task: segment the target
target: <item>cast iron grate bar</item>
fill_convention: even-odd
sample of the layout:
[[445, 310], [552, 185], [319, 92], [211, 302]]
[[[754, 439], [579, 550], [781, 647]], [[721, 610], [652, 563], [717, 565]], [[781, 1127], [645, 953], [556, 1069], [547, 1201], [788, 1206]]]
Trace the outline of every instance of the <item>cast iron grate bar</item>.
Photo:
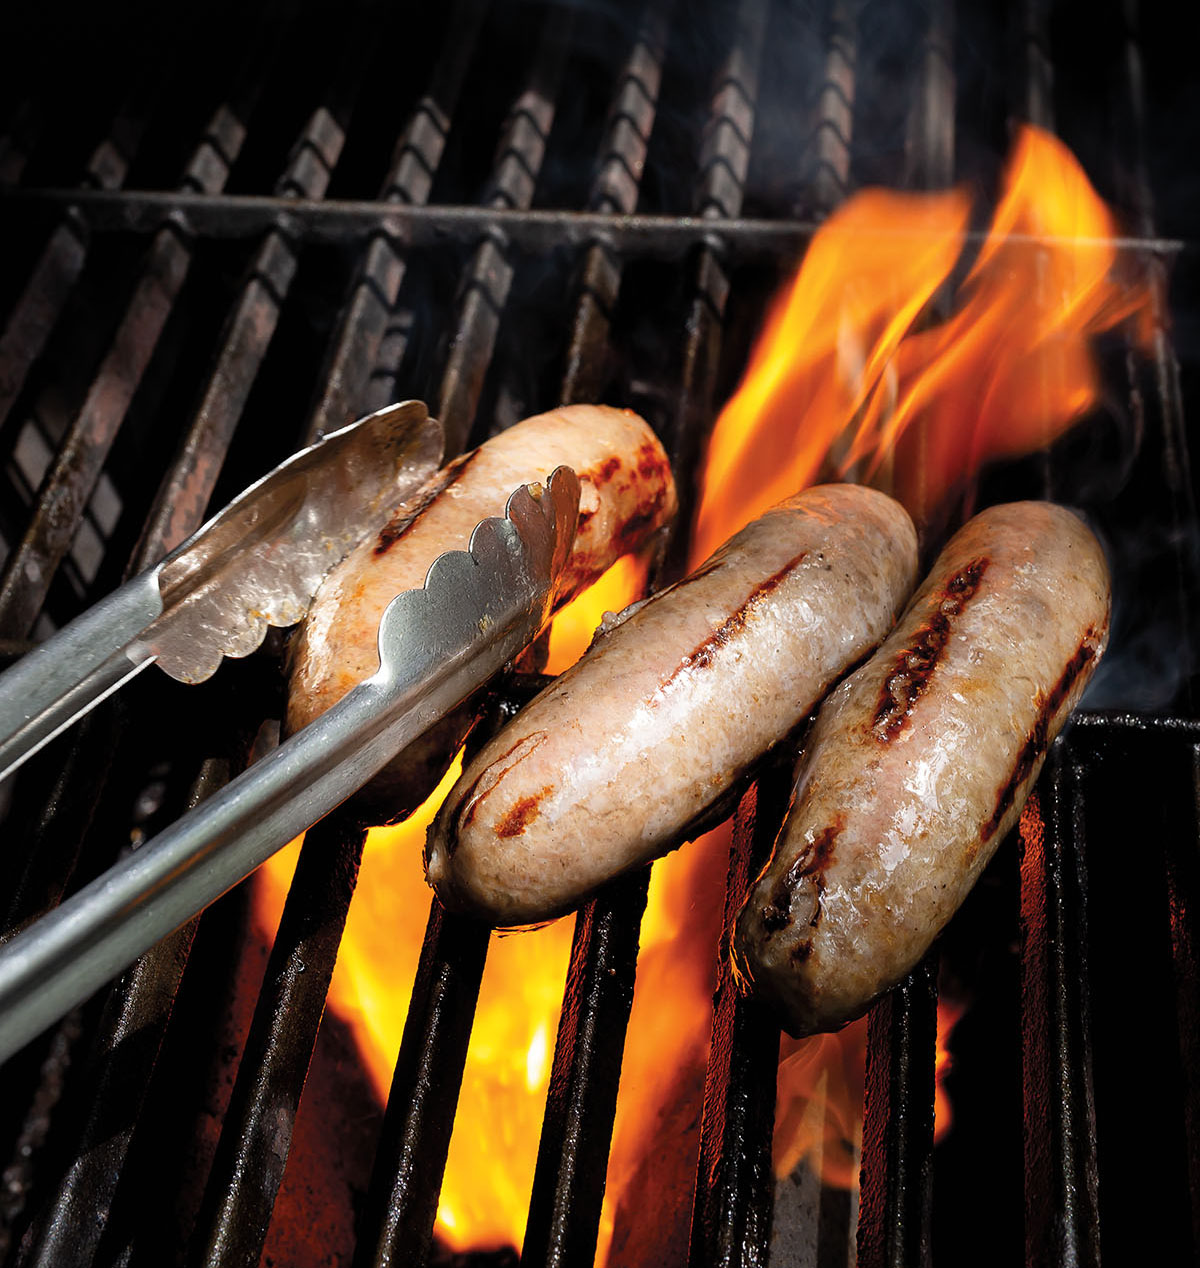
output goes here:
[[192, 1263], [253, 1268], [259, 1263], [288, 1156], [295, 1119], [358, 872], [366, 831], [347, 815], [336, 810], [307, 832], [274, 942], [198, 1219]]
[[[73, 419], [63, 443], [43, 483], [30, 524], [0, 578], [0, 631], [11, 636], [26, 636], [32, 628], [59, 565], [69, 549], [117, 433], [182, 288], [192, 260], [192, 246], [172, 223], [158, 229], [143, 261], [133, 292], [87, 397]], [[217, 109], [186, 168], [181, 184], [210, 194], [221, 191], [246, 137], [246, 124], [262, 91], [264, 70], [278, 45], [271, 25], [265, 22], [248, 48], [227, 103]]]
[[916, 1268], [929, 1263], [934, 1082], [933, 1056], [936, 1034], [936, 950], [900, 986], [876, 1004], [869, 1015], [866, 1080], [856, 1262], [864, 1268]]
[[549, 1086], [522, 1258], [522, 1263], [566, 1266], [590, 1261], [595, 1252], [624, 1046], [636, 975], [639, 930], [646, 903], [648, 874], [644, 872], [617, 882], [578, 913]]
[[832, 212], [849, 195], [858, 52], [857, 22], [861, 0], [834, 0], [828, 19], [823, 79], [818, 96], [815, 128], [810, 142], [811, 154], [808, 180], [799, 200], [799, 206], [822, 218]]
[[421, 952], [354, 1259], [355, 1268], [424, 1264], [432, 1243], [434, 1222], [490, 933], [484, 924], [445, 913], [434, 899]]
[[[640, 213], [615, 220], [605, 212], [542, 208], [521, 209], [443, 204], [410, 206], [371, 200], [333, 199], [314, 201], [245, 194], [206, 195], [184, 191], [95, 191], [52, 188], [13, 192], [7, 199], [15, 215], [55, 215], [73, 207], [93, 232], [150, 233], [167, 218], [187, 237], [220, 240], [257, 238], [274, 227], [283, 227], [294, 241], [341, 244], [384, 234], [398, 250], [494, 234], [512, 248], [534, 251], [556, 246], [583, 247], [600, 237], [626, 257], [679, 258], [701, 243], [718, 242], [739, 262], [794, 260], [820, 226], [810, 219], [775, 219], [735, 216], [718, 222], [703, 217]], [[1124, 232], [1111, 240], [1118, 251], [1171, 260], [1192, 246], [1192, 239]], [[971, 245], [982, 240], [982, 231], [968, 230], [964, 239]]]
[[698, 1168], [691, 1227], [689, 1263], [694, 1268], [731, 1268], [768, 1262], [774, 1189], [771, 1165], [780, 1031], [777, 1019], [762, 1003], [744, 996], [735, 980], [729, 950], [730, 933], [746, 893], [768, 859], [791, 791], [791, 769], [786, 765], [765, 775], [744, 795], [735, 817], [722, 929], [709, 1060], [705, 1081]]
[[955, 167], [955, 133], [956, 127], [954, 49], [954, 15], [951, 0], [932, 0], [928, 10], [928, 24], [919, 43], [919, 61], [916, 76], [916, 91], [911, 104], [907, 131], [905, 184], [914, 188], [935, 189], [948, 187], [953, 179]]
[[[644, 18], [636, 41], [618, 79], [620, 89], [611, 109], [606, 144], [588, 202], [589, 210], [615, 216], [630, 216], [636, 209], [650, 134], [655, 121], [664, 60], [668, 18], [675, 0], [656, 0]], [[599, 236], [588, 245], [580, 273], [579, 298], [575, 311], [560, 396], [563, 403], [594, 401], [604, 386], [606, 368], [604, 361], [611, 316], [615, 308], [622, 274], [622, 260], [606, 237]]]
[[[369, 240], [360, 273], [342, 310], [328, 360], [319, 380], [323, 386], [307, 427], [310, 439], [347, 424], [363, 412], [368, 382], [406, 273], [407, 259], [382, 232]], [[381, 195], [384, 202], [420, 206], [427, 204], [486, 12], [486, 0], [456, 0], [447, 25], [452, 37], [429, 85], [401, 136]], [[397, 363], [403, 354], [403, 346], [393, 350]]]
[[[448, 452], [458, 452], [466, 447], [515, 270], [506, 241], [492, 233], [475, 248], [461, 291], [456, 326], [433, 415], [440, 419], [446, 432]], [[527, 210], [531, 205], [555, 115], [574, 18], [572, 7], [551, 9], [544, 22], [533, 61], [529, 83], [513, 105], [502, 131], [488, 195], [483, 200], [485, 209]]]
[[[646, 904], [648, 869], [614, 884], [577, 914], [534, 1177], [522, 1259], [529, 1264], [572, 1264], [594, 1256], [626, 1033], [633, 996], [641, 919]], [[669, 1], [655, 5], [646, 16], [622, 72], [588, 205], [621, 215], [635, 209], [649, 135], [657, 112]], [[610, 320], [622, 276], [622, 260], [599, 241], [585, 252], [560, 398], [566, 403], [598, 399], [609, 345]]]
[[[101, 1045], [88, 1076], [95, 1090], [88, 1102], [100, 1106], [123, 1105], [128, 1116], [123, 1130], [109, 1134], [102, 1148], [83, 1149], [68, 1169], [43, 1221], [33, 1263], [90, 1263], [104, 1225], [99, 1213], [107, 1212], [122, 1171], [136, 1116], [150, 1079], [199, 919], [192, 921], [146, 955], [117, 984], [100, 1027]], [[277, 275], [275, 295], [258, 280], [261, 272], [291, 253], [278, 236], [263, 244], [229, 325], [217, 368], [183, 450], [167, 478], [160, 503], [168, 514], [151, 516], [140, 545], [126, 573], [137, 573], [187, 536], [200, 524], [246, 394], [260, 363], [290, 277]], [[345, 118], [348, 107], [347, 90], [358, 80], [358, 51], [366, 42], [351, 40], [326, 108], [318, 109], [296, 146], [285, 177], [303, 181], [305, 194], [320, 196], [340, 152], [342, 132], [331, 111]], [[216, 790], [244, 765], [245, 754], [222, 762], [206, 777], [204, 796]], [[92, 1239], [69, 1238], [73, 1222], [88, 1208], [95, 1213], [88, 1226], [96, 1232]], [[328, 167], [307, 160], [311, 146], [318, 146]], [[90, 725], [81, 737], [89, 754], [97, 736]], [[196, 463], [196, 451], [204, 444], [209, 461]], [[269, 706], [261, 700], [253, 726]], [[60, 897], [66, 879], [58, 880], [56, 897]]]
[[[695, 509], [696, 478], [703, 440], [710, 430], [729, 284], [722, 234], [728, 221], [740, 216], [755, 121], [759, 72], [768, 14], [767, 0], [746, 0], [738, 10], [730, 54], [718, 74], [712, 112], [702, 144], [694, 205], [697, 218], [712, 225], [715, 232], [704, 238], [691, 263], [691, 304], [686, 320], [679, 407], [672, 429], [670, 448], [679, 495], [678, 523], [691, 525]], [[686, 534], [680, 533], [667, 559], [667, 580], [685, 571]]]
[[[37, 360], [81, 273], [89, 248], [89, 231], [85, 221], [71, 210], [54, 230], [29, 275], [28, 282], [12, 310], [0, 340], [0, 426], [5, 421], [24, 384], [31, 365]], [[91, 155], [82, 178], [85, 186], [106, 190], [121, 188], [171, 64], [165, 56], [145, 78], [139, 78], [113, 122], [111, 130]]]
[[1087, 986], [1086, 841], [1083, 823], [1082, 773], [1065, 743], [1057, 743], [1037, 791], [1026, 804], [1021, 820], [1022, 1019], [1025, 1153], [1025, 1257], [1029, 1265], [1078, 1264], [1082, 1266], [1100, 1264], [1097, 1156], [1091, 1072], [1091, 1032]]

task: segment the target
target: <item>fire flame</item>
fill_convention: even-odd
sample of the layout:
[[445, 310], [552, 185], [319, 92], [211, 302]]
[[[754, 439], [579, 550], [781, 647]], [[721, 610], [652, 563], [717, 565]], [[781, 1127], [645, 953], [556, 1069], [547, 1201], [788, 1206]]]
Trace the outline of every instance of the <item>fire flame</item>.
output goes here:
[[[522, 1245], [574, 923], [566, 920], [517, 936], [491, 938], [437, 1214], [436, 1234], [452, 1251]], [[386, 1102], [404, 1026], [431, 897], [423, 872], [422, 854], [427, 828], [461, 770], [461, 754], [426, 803], [405, 823], [369, 832], [329, 993], [329, 1006], [350, 1024], [380, 1103]], [[645, 559], [626, 556], [555, 617], [550, 637], [548, 672], [558, 673], [582, 653], [606, 610], [619, 610], [641, 596], [648, 571]], [[300, 846], [297, 840], [260, 868], [255, 900], [256, 919], [268, 939], [276, 930]]]
[[[1115, 281], [1114, 223], [1071, 154], [1051, 135], [1026, 127], [1017, 138], [1000, 206], [969, 270], [962, 261], [972, 203], [963, 190], [921, 195], [866, 191], [849, 200], [815, 236], [790, 287], [776, 304], [741, 385], [716, 422], [708, 454], [690, 555], [694, 564], [764, 509], [822, 477], [860, 478], [889, 489], [922, 519], [990, 459], [1040, 449], [1092, 407], [1099, 389], [1089, 339], [1144, 308], [1145, 292]], [[642, 1202], [642, 1226], [680, 1220], [686, 1236], [729, 838], [727, 827], [658, 862], [652, 872], [596, 1262], [625, 1265], [630, 1222], [623, 1195]], [[438, 1214], [437, 1234], [454, 1249], [521, 1246], [571, 938], [571, 921], [517, 937], [492, 939]], [[351, 1022], [381, 1100], [387, 1096], [430, 901], [420, 862], [425, 828], [458, 773], [457, 761], [431, 800], [407, 824], [370, 833], [330, 993], [330, 1005]], [[775, 1143], [775, 1168], [787, 1174], [806, 1157], [828, 1185], [854, 1186], [861, 1138], [865, 1021], [832, 1036], [782, 1045]], [[602, 614], [638, 598], [646, 576], [645, 561], [626, 560], [554, 621], [547, 670], [559, 673], [582, 652]], [[257, 910], [265, 930], [275, 930], [296, 855], [293, 846], [262, 868]], [[960, 1011], [942, 1004], [938, 1016], [937, 1131], [945, 1132], [950, 1110], [940, 1083], [949, 1064], [945, 1040]], [[682, 1187], [664, 1178], [680, 1155], [685, 1163]], [[662, 1262], [676, 1262], [682, 1253], [667, 1231]]]
[[935, 325], [928, 320], [966, 246], [970, 199], [963, 190], [920, 195], [867, 190], [848, 201], [815, 236], [789, 288], [777, 303], [741, 384], [713, 428], [691, 556], [698, 563], [725, 538], [773, 504], [827, 474], [843, 478], [858, 475], [890, 489], [921, 519], [991, 458], [1029, 453], [1045, 446], [1096, 404], [1099, 381], [1089, 339], [1146, 308], [1146, 288], [1125, 286], [1114, 277], [1116, 224], [1070, 151], [1049, 133], [1025, 126], [1017, 138], [998, 209], [966, 279], [945, 300], [950, 315]]

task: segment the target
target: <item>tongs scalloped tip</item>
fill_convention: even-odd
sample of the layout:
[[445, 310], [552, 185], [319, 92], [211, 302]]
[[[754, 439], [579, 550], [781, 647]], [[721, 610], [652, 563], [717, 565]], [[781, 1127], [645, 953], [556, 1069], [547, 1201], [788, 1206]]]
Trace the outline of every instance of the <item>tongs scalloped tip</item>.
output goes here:
[[432, 562], [423, 587], [396, 595], [380, 621], [380, 670], [289, 740], [53, 911], [0, 947], [0, 1062], [254, 870], [271, 855], [367, 782], [413, 739], [482, 684], [538, 635], [551, 614], [577, 524], [580, 483], [570, 468], [558, 468], [544, 485], [522, 486], [508, 498], [505, 516], [484, 520], [473, 530], [467, 550], [446, 552]]
[[325, 575], [363, 536], [365, 527], [417, 490], [440, 466], [444, 444], [441, 426], [419, 401], [404, 401], [367, 416], [301, 450], [249, 487], [170, 554], [64, 628], [0, 676], [0, 780], [86, 712], [153, 662], [177, 680], [196, 684], [213, 675], [225, 655], [244, 658], [260, 646], [269, 626], [290, 626], [303, 617]]

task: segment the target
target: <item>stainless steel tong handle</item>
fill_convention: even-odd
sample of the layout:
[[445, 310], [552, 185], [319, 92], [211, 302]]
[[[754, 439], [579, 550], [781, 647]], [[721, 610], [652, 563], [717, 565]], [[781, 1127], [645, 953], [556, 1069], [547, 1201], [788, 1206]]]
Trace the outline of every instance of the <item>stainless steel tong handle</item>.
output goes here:
[[396, 754], [533, 641], [550, 617], [557, 583], [573, 542], [579, 499], [579, 482], [570, 468], [558, 468], [545, 485], [523, 486], [509, 498], [505, 518], [486, 519], [474, 530], [468, 550], [443, 554], [431, 566], [424, 588], [399, 594], [384, 612], [379, 631], [380, 670], [305, 729], [60, 906], [0, 948], [0, 1062], [263, 863], [272, 854], [360, 788]]
[[438, 468], [443, 450], [442, 430], [420, 402], [408, 401], [367, 416], [299, 452], [249, 488], [172, 553], [46, 641], [0, 677], [0, 780], [82, 715], [152, 662], [183, 682], [200, 682], [214, 672], [224, 655], [245, 656], [260, 646], [268, 625], [288, 626], [302, 617], [324, 575], [355, 543], [364, 525], [412, 492]]

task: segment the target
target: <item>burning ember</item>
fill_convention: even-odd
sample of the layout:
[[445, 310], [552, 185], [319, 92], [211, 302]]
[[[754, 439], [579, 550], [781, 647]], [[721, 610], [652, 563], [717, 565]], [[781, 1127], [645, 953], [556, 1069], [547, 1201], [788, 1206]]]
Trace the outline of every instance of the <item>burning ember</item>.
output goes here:
[[[816, 235], [751, 358], [746, 377], [714, 427], [691, 549], [693, 564], [772, 504], [821, 478], [854, 478], [888, 488], [922, 521], [988, 461], [1041, 449], [1092, 407], [1099, 391], [1089, 339], [1140, 310], [1145, 295], [1115, 280], [1115, 224], [1070, 153], [1054, 137], [1027, 127], [1018, 136], [999, 207], [972, 263], [964, 264], [971, 204], [965, 191], [912, 195], [867, 190], [849, 201]], [[596, 1262], [623, 1263], [634, 1198], [662, 1224], [689, 1207], [728, 850], [726, 828], [657, 863], [652, 872]], [[451, 1248], [521, 1246], [572, 933], [565, 921], [521, 936], [492, 939], [438, 1214], [437, 1233]], [[370, 834], [331, 990], [330, 1005], [351, 1023], [381, 1099], [386, 1096], [408, 1006], [401, 984], [413, 980], [429, 902], [420, 859], [426, 827], [459, 771], [457, 762], [436, 793], [408, 824]], [[806, 1157], [828, 1185], [855, 1186], [861, 1130], [866, 1022], [831, 1036], [782, 1044], [775, 1142], [776, 1171], [786, 1175]], [[582, 653], [604, 611], [620, 609], [642, 593], [646, 566], [626, 559], [554, 621], [549, 670], [558, 673]], [[294, 861], [294, 846], [264, 867], [259, 892], [262, 923], [274, 929]], [[960, 1010], [939, 1008], [937, 1123], [943, 1133], [950, 1119], [940, 1080], [948, 1063], [946, 1040]], [[656, 1149], [689, 1159], [684, 1190], [660, 1194]]]

